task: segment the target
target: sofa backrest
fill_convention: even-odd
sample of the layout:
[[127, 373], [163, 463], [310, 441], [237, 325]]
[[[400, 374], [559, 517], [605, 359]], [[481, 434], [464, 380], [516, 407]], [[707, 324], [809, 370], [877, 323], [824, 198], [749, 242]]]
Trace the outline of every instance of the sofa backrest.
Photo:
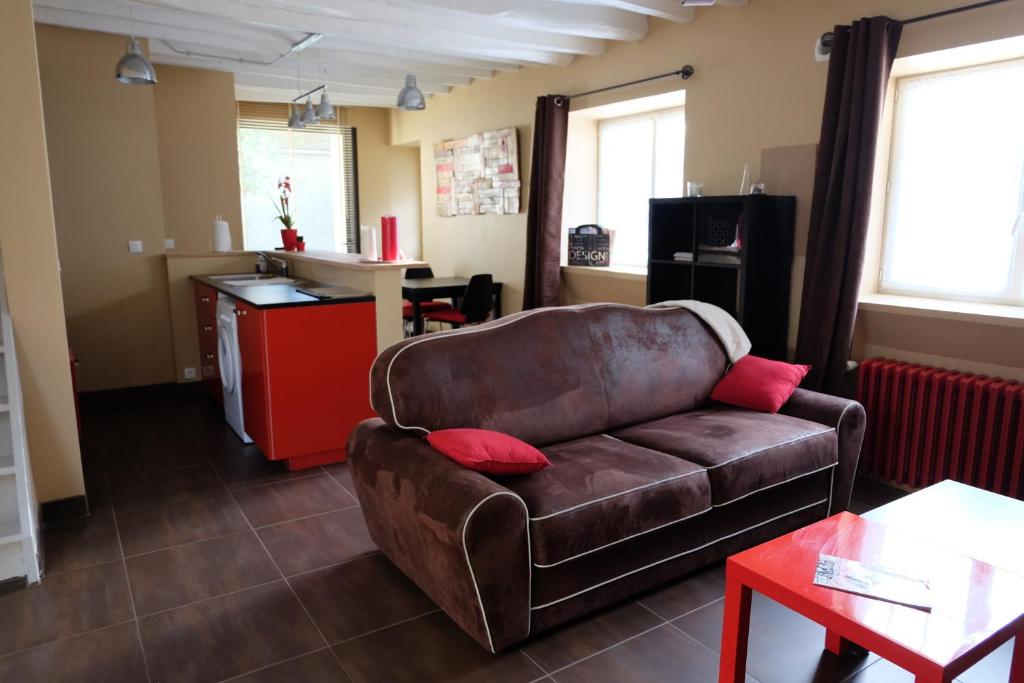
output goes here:
[[378, 356], [371, 370], [371, 401], [375, 411], [389, 424], [423, 433], [446, 428], [475, 427], [505, 432], [536, 445], [555, 443], [689, 410], [705, 402], [727, 367], [727, 357], [715, 334], [698, 318], [684, 309], [654, 310], [616, 304], [592, 304], [525, 311], [484, 325], [412, 338], [391, 346]]

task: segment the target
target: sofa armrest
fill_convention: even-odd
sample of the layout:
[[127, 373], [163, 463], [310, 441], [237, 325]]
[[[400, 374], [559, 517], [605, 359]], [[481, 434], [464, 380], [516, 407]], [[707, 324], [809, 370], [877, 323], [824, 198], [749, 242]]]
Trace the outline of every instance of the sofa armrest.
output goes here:
[[376, 418], [359, 423], [349, 440], [348, 451], [352, 475], [371, 537], [384, 554], [440, 606], [456, 622], [482, 645], [494, 652], [528, 637], [530, 629], [531, 567], [528, 530], [528, 510], [520, 497], [500, 484], [437, 453], [422, 438], [390, 426]]
[[833, 482], [832, 498], [830, 510], [833, 514], [847, 509], [849, 505], [865, 430], [866, 418], [864, 409], [858, 402], [830, 395], [798, 388], [779, 412], [783, 414], [822, 424], [836, 429], [838, 442], [838, 464]]

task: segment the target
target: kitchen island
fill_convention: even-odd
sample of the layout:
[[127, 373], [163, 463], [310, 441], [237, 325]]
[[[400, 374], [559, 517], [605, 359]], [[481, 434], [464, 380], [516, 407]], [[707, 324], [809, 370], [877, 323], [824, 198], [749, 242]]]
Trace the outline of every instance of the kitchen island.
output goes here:
[[223, 401], [225, 418], [241, 439], [253, 441], [268, 459], [284, 461], [291, 471], [345, 460], [348, 435], [358, 422], [373, 415], [368, 398], [368, 371], [376, 355], [375, 308], [373, 295], [352, 288], [299, 279], [250, 274], [192, 275], [202, 376], [214, 397]]
[[[294, 252], [274, 251], [273, 255], [287, 260], [293, 276], [328, 284], [348, 286], [372, 294], [376, 301], [376, 325], [377, 351], [381, 350], [403, 339], [403, 323], [401, 313], [401, 281], [403, 268], [428, 266], [425, 262], [412, 260], [390, 263], [362, 263], [359, 256], [321, 251]], [[171, 252], [165, 254], [167, 269], [177, 383], [199, 379], [185, 375], [189, 368], [200, 368], [196, 321], [190, 276], [253, 272], [258, 253], [252, 251], [214, 252]]]

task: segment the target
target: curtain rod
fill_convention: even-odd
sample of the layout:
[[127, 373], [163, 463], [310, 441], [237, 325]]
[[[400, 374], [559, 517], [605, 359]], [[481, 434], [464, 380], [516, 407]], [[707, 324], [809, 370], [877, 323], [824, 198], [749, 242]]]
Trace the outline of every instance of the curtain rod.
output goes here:
[[1010, 0], [986, 0], [984, 1], [919, 16], [904, 20], [899, 23], [906, 25], [921, 22], [941, 17], [960, 13], [1007, 2]]
[[561, 98], [569, 100], [631, 86], [665, 78], [676, 76], [686, 80], [694, 75], [695, 71], [693, 65], [686, 64], [678, 70], [645, 78], [635, 80], [592, 90], [571, 95], [556, 97], [556, 105], [561, 105]]

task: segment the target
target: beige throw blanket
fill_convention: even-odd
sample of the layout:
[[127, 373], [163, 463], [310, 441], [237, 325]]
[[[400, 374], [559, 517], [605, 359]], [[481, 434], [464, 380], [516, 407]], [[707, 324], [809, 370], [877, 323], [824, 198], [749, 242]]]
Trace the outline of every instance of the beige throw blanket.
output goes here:
[[751, 348], [750, 340], [740, 325], [730, 314], [720, 307], [704, 302], [693, 300], [674, 300], [650, 304], [647, 308], [656, 309], [685, 308], [699, 317], [716, 333], [732, 364], [748, 354]]

